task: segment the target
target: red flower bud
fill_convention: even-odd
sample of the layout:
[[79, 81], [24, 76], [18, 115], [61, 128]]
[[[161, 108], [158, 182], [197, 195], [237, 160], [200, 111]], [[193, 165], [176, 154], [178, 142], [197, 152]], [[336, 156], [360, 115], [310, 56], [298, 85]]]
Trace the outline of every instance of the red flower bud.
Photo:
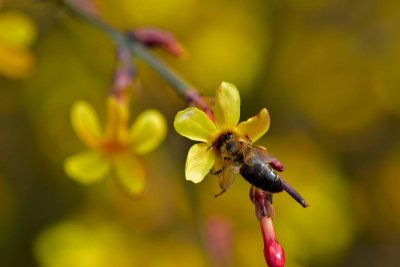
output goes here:
[[128, 48], [124, 46], [118, 46], [116, 50], [116, 55], [117, 65], [115, 69], [114, 76], [113, 84], [111, 90], [111, 94], [118, 98], [122, 98], [125, 90], [130, 87], [134, 78], [136, 75], [136, 71], [135, 67], [132, 62], [131, 58], [131, 54]]
[[268, 164], [275, 170], [280, 172], [284, 171], [284, 167], [282, 163], [277, 159], [275, 158], [273, 158], [269, 160]]
[[283, 267], [285, 264], [285, 256], [284, 251], [281, 245], [275, 240], [268, 240], [264, 245], [264, 256], [269, 267]]
[[266, 262], [269, 267], [283, 267], [285, 264], [285, 256], [284, 251], [282, 247], [277, 240], [274, 228], [271, 217], [266, 216], [261, 218], [260, 223], [261, 228], [263, 237], [264, 245], [264, 255]]
[[184, 56], [185, 52], [182, 46], [170, 32], [165, 31], [155, 28], [141, 28], [130, 32], [131, 36], [132, 36], [137, 40], [146, 46], [151, 47], [159, 47], [166, 51], [174, 56], [179, 57]]

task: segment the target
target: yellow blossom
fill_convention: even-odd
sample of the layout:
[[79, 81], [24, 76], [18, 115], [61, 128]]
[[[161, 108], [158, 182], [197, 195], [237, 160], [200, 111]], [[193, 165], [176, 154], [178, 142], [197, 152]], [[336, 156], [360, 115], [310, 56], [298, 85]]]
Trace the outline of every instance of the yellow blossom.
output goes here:
[[28, 49], [36, 37], [36, 28], [31, 19], [22, 13], [15, 11], [4, 11], [0, 13], [0, 73], [10, 78], [18, 79], [27, 77], [31, 72], [35, 61], [32, 52]]
[[129, 110], [126, 102], [113, 97], [109, 97], [107, 105], [107, 120], [104, 130], [101, 129], [97, 115], [93, 108], [87, 103], [83, 101], [79, 101], [74, 104], [72, 108], [71, 117], [72, 124], [75, 131], [80, 138], [90, 149], [67, 158], [65, 162], [65, 170], [68, 175], [78, 181], [85, 184], [90, 184], [104, 178], [111, 170], [120, 184], [130, 193], [135, 195], [141, 192], [145, 185], [145, 172], [144, 168], [137, 159], [137, 155], [145, 154], [156, 148], [163, 140], [165, 137], [167, 129], [165, 120], [162, 114], [155, 110], [147, 110], [140, 114], [132, 126], [128, 129]]
[[240, 96], [238, 91], [234, 85], [223, 81], [216, 92], [214, 111], [215, 120], [213, 121], [201, 110], [194, 107], [190, 107], [178, 113], [175, 118], [174, 125], [177, 132], [182, 135], [192, 140], [202, 142], [192, 146], [189, 151], [186, 162], [185, 173], [186, 179], [196, 183], [201, 182], [217, 162], [221, 160], [221, 157], [216, 149], [210, 149], [218, 138], [223, 134], [227, 132], [231, 132], [241, 137], [255, 141], [265, 134], [269, 127], [270, 122], [269, 113], [265, 108], [260, 111], [259, 114], [245, 121], [239, 123], [240, 115]]

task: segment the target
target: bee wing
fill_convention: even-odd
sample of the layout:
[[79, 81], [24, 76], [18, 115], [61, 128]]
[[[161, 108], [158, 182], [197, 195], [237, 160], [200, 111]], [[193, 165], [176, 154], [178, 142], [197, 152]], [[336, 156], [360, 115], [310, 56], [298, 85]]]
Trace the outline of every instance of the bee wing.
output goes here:
[[254, 165], [256, 158], [256, 157], [258, 153], [257, 148], [259, 147], [254, 147], [250, 145], [245, 147], [244, 147], [242, 151], [244, 163], [251, 166]]
[[277, 159], [271, 154], [270, 154], [266, 148], [261, 146], [256, 146], [258, 147], [254, 147], [250, 148], [251, 152], [246, 154], [249, 156], [245, 156], [245, 162], [249, 165], [253, 165], [252, 160], [261, 160], [265, 163], [269, 164], [272, 168], [273, 169], [279, 172], [281, 172], [285, 169], [281, 162]]

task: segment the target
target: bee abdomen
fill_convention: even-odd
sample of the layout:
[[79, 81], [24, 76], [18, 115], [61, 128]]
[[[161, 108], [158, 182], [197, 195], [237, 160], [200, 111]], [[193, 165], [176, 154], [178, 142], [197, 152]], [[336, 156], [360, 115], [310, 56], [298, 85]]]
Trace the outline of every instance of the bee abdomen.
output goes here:
[[272, 193], [279, 192], [283, 191], [283, 185], [281, 180], [279, 177], [272, 169], [268, 164], [261, 162], [255, 162], [253, 165], [243, 164], [240, 170], [240, 173], [249, 183], [258, 188]]

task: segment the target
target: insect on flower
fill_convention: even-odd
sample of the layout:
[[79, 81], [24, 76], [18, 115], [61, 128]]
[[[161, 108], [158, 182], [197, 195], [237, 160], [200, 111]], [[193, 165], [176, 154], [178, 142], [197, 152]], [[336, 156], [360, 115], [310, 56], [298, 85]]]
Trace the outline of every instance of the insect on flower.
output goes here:
[[174, 125], [177, 132], [190, 139], [202, 142], [191, 147], [188, 154], [185, 171], [186, 179], [198, 183], [212, 170], [211, 174], [217, 175], [221, 191], [217, 196], [225, 192], [232, 184], [235, 178], [239, 174], [251, 184], [260, 189], [273, 193], [280, 192], [284, 190], [290, 194], [294, 199], [304, 207], [308, 206], [305, 200], [285, 181], [274, 171], [284, 171], [281, 163], [267, 152], [265, 148], [258, 146], [253, 146], [253, 142], [259, 139], [268, 130], [270, 121], [268, 111], [264, 108], [255, 116], [239, 123], [240, 111], [240, 99], [239, 92], [233, 84], [223, 82], [216, 92], [214, 111], [214, 122], [200, 109], [191, 107], [179, 112], [175, 119]]
[[[271, 156], [263, 146], [253, 146], [251, 141], [249, 138], [243, 139], [240, 138], [232, 132], [228, 132], [221, 135], [220, 136], [213, 145], [213, 147], [220, 155], [223, 160], [223, 165], [221, 169], [211, 173], [215, 175], [222, 175], [224, 181], [233, 181], [238, 173], [251, 184], [260, 189], [273, 193], [280, 192], [284, 190], [288, 193], [300, 204], [304, 207], [307, 207], [308, 205], [301, 195], [295, 190], [273, 170], [281, 171], [284, 169], [281, 163], [276, 159]], [[222, 188], [222, 191], [217, 196], [225, 192], [226, 188]]]

